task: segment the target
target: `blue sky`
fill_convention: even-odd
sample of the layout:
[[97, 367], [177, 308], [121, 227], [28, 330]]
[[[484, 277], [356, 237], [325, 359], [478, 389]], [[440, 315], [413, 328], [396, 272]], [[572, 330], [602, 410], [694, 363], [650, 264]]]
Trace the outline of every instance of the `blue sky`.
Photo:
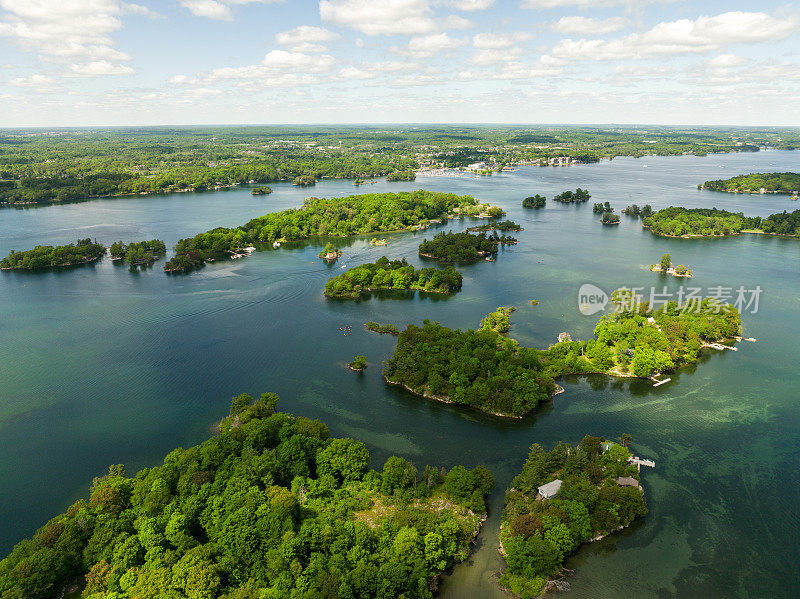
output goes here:
[[0, 0], [0, 126], [156, 125], [161, 124], [457, 122], [800, 125], [800, 5], [791, 3], [699, 2], [664, 0], [179, 0]]

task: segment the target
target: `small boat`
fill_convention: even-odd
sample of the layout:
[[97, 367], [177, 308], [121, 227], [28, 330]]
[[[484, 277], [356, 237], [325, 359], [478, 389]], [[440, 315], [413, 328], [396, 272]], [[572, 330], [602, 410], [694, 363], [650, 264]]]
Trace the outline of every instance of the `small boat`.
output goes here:
[[277, 241], [274, 241], [273, 244], [273, 248], [278, 248], [282, 245]]

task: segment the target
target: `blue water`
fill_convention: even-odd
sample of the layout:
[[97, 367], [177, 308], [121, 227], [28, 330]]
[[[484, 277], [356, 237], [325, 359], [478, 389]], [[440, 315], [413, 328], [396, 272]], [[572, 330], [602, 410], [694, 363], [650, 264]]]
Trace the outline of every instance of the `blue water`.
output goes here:
[[[631, 432], [637, 453], [655, 460], [658, 467], [643, 474], [650, 512], [641, 525], [581, 550], [572, 560], [569, 597], [675, 597], [798, 597], [800, 416], [795, 340], [800, 334], [800, 241], [757, 236], [704, 240], [657, 239], [624, 215], [619, 227], [603, 227], [590, 207], [553, 204], [537, 211], [520, 209], [521, 199], [538, 192], [548, 196], [580, 186], [619, 210], [630, 203], [716, 207], [758, 215], [799, 208], [785, 196], [726, 195], [696, 190], [697, 182], [752, 172], [798, 170], [798, 153], [764, 152], [755, 154], [626, 159], [561, 169], [531, 167], [482, 179], [420, 178], [414, 183], [379, 183], [358, 188], [345, 181], [325, 181], [308, 190], [277, 183], [271, 196], [253, 197], [248, 190], [121, 199], [0, 211], [0, 253], [90, 236], [105, 242], [161, 238], [170, 246], [180, 238], [221, 225], [237, 225], [266, 212], [299, 206], [304, 198], [424, 188], [472, 195], [501, 206], [526, 229], [496, 260], [464, 267], [463, 292], [451, 298], [330, 302], [321, 295], [324, 282], [344, 265], [351, 266], [386, 255], [418, 263], [416, 245], [435, 231], [386, 235], [390, 245], [373, 249], [364, 237], [350, 239], [338, 264], [330, 268], [315, 258], [325, 239], [257, 253], [243, 260], [212, 264], [188, 276], [165, 276], [160, 266], [134, 273], [109, 261], [64, 272], [0, 274], [0, 481], [0, 548], [4, 552], [86, 491], [89, 482], [111, 463], [126, 463], [129, 472], [159, 461], [170, 449], [203, 441], [235, 393], [276, 391], [284, 410], [326, 421], [335, 435], [357, 436], [370, 446], [376, 466], [394, 452], [423, 465], [486, 464], [496, 476], [497, 488], [477, 551], [443, 583], [442, 597], [503, 597], [490, 578], [502, 565], [496, 550], [503, 490], [520, 468], [530, 443], [576, 442], [586, 433], [612, 437]], [[682, 370], [664, 387], [597, 377], [574, 377], [562, 382], [567, 391], [526, 420], [510, 422], [417, 398], [382, 384], [380, 363], [391, 354], [396, 338], [365, 332], [366, 320], [406, 325], [431, 318], [453, 327], [475, 327], [481, 316], [501, 305], [516, 305], [510, 334], [526, 345], [547, 347], [562, 330], [587, 339], [599, 315], [583, 316], [577, 309], [578, 287], [589, 282], [609, 291], [622, 285], [676, 289], [687, 281], [663, 278], [646, 269], [665, 252], [694, 269], [693, 287], [763, 288], [757, 313], [744, 315], [745, 332], [759, 341], [739, 344], [739, 352], [709, 353], [698, 366]], [[366, 354], [370, 367], [360, 376], [343, 367], [356, 354]], [[352, 326], [352, 336], [341, 335], [341, 325]]]

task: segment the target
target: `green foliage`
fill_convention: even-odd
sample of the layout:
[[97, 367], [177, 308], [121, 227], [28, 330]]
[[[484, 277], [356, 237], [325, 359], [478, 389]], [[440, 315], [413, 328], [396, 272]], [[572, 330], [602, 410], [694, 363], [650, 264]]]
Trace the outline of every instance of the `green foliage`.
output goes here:
[[[557, 574], [567, 556], [593, 537], [607, 534], [647, 514], [642, 491], [635, 487], [619, 487], [614, 479], [623, 476], [638, 478], [636, 467], [628, 464], [631, 452], [616, 443], [605, 453], [601, 452], [602, 437], [592, 437], [587, 435], [576, 448], [560, 443], [547, 453], [537, 444], [532, 445], [522, 470], [506, 493], [501, 538], [506, 555], [507, 568], [499, 581], [504, 587], [525, 597], [535, 597], [543, 588], [547, 578]], [[538, 495], [538, 487], [557, 478], [562, 481], [561, 489], [554, 498], [542, 500]]]
[[633, 204], [628, 206], [624, 209], [622, 211], [623, 214], [644, 218], [652, 216], [653, 212], [652, 206], [648, 204], [640, 208], [637, 204]]
[[163, 241], [159, 240], [152, 240], [148, 241], [134, 242], [126, 244], [121, 241], [115, 242], [110, 246], [109, 251], [112, 258], [124, 259], [131, 265], [151, 264], [161, 257], [166, 254], [166, 247]]
[[33, 249], [27, 251], [17, 252], [13, 251], [0, 262], [0, 268], [16, 270], [31, 270], [64, 266], [87, 264], [97, 261], [105, 255], [107, 249], [102, 245], [86, 237], [86, 239], [80, 239], [74, 244], [58, 246], [37, 246]]
[[[0, 564], [0, 597], [42, 599], [62, 596], [68, 584], [86, 582], [80, 597], [176, 599], [253, 598], [431, 598], [428, 581], [468, 555], [477, 515], [485, 511], [483, 496], [491, 491], [491, 475], [481, 466], [452, 475], [470, 480], [453, 486], [458, 495], [450, 495], [435, 468], [427, 467], [421, 477], [414, 466], [398, 456], [388, 459], [382, 473], [368, 470], [369, 455], [363, 443], [350, 439], [329, 439], [323, 423], [273, 411], [278, 397], [267, 393], [254, 402], [246, 393], [235, 398], [217, 436], [198, 446], [172, 451], [160, 466], [145, 469], [128, 479], [119, 465], [94, 481], [90, 502], [81, 500], [40, 528], [31, 539], [21, 541]], [[373, 507], [381, 507], [379, 517], [370, 516]]]
[[747, 218], [741, 213], [733, 213], [722, 210], [701, 208], [670, 207], [660, 210], [642, 221], [644, 226], [650, 228], [651, 232], [658, 235], [679, 237], [684, 236], [704, 236], [737, 235], [744, 229], [760, 228], [762, 218], [758, 217]]
[[603, 213], [614, 212], [614, 209], [607, 200], [605, 203], [594, 203], [593, 208], [593, 213]]
[[333, 245], [332, 243], [328, 242], [323, 249], [318, 253], [318, 257], [322, 258], [326, 260], [335, 260], [342, 255], [342, 251], [338, 248]]
[[771, 234], [783, 235], [796, 237], [800, 236], [800, 210], [789, 213], [786, 211], [771, 215], [760, 223], [760, 227], [763, 232]]
[[365, 323], [365, 329], [382, 334], [389, 334], [395, 336], [399, 336], [399, 331], [397, 326], [392, 324], [380, 324], [372, 321], [368, 321], [370, 322]]
[[361, 355], [357, 355], [352, 361], [348, 363], [348, 367], [352, 370], [360, 371], [365, 369], [367, 365], [367, 361], [365, 356]]
[[514, 312], [516, 308], [512, 306], [510, 307], [500, 307], [494, 312], [488, 315], [481, 320], [479, 330], [484, 331], [493, 331], [502, 334], [507, 333], [510, 329], [510, 315]]
[[574, 191], [566, 191], [554, 196], [553, 200], [562, 203], [582, 203], [588, 201], [591, 197], [588, 191], [580, 188], [578, 188]]
[[256, 187], [251, 190], [251, 195], [256, 196], [267, 195], [273, 192], [271, 188], [267, 186], [262, 186], [260, 187]]
[[667, 253], [662, 255], [660, 260], [659, 265], [662, 271], [668, 270], [672, 265], [672, 261], [671, 254]]
[[546, 197], [539, 194], [525, 198], [522, 203], [522, 208], [540, 208], [545, 207], [546, 203]]
[[759, 193], [763, 192], [783, 194], [797, 194], [800, 189], [800, 174], [796, 173], [787, 172], [783, 173], [760, 173], [736, 176], [728, 179], [707, 181], [700, 186], [704, 189], [715, 191], [741, 193]]
[[433, 293], [450, 294], [458, 292], [462, 285], [462, 275], [451, 266], [444, 268], [425, 268], [417, 270], [404, 259], [390, 261], [385, 255], [375, 262], [360, 265], [328, 280], [325, 287], [326, 298], [355, 299], [374, 291], [385, 290], [417, 290]]
[[498, 236], [496, 232], [488, 237], [485, 233], [473, 234], [466, 232], [455, 233], [451, 231], [438, 233], [430, 241], [425, 238], [419, 246], [419, 256], [435, 259], [441, 262], [454, 262], [467, 263], [476, 261], [483, 257], [497, 253], [499, 245], [509, 245], [518, 242], [515, 238], [506, 235]]
[[415, 181], [416, 177], [416, 172], [413, 170], [408, 170], [404, 171], [394, 171], [387, 174], [386, 179], [387, 183], [388, 182], [411, 181]]
[[503, 221], [492, 221], [479, 225], [467, 228], [467, 231], [472, 232], [485, 232], [497, 230], [504, 231], [522, 231], [523, 229], [519, 224], [509, 220], [505, 220]]
[[601, 219], [601, 222], [606, 225], [619, 224], [620, 218], [618, 215], [611, 212], [604, 212]]

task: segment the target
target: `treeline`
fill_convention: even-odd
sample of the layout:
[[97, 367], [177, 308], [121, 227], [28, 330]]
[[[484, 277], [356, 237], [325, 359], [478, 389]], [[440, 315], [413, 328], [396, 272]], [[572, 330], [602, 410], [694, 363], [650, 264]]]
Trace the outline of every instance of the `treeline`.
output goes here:
[[399, 336], [399, 331], [397, 326], [392, 324], [380, 324], [373, 321], [369, 321], [363, 326], [368, 330], [382, 334], [389, 334], [395, 336]]
[[487, 223], [467, 228], [467, 232], [486, 232], [495, 230], [504, 231], [522, 231], [523, 229], [519, 224], [509, 220], [502, 221], [494, 221]]
[[697, 361], [704, 343], [721, 341], [741, 334], [740, 313], [733, 307], [708, 298], [680, 306], [674, 301], [655, 309], [621, 289], [613, 297], [619, 308], [614, 314], [602, 317], [595, 328], [596, 339], [585, 341], [562, 341], [545, 350], [524, 347], [500, 334], [508, 331], [509, 308], [502, 308], [484, 320], [479, 330], [454, 330], [426, 320], [421, 328], [411, 324], [400, 334], [394, 354], [386, 363], [385, 375], [387, 382], [403, 386], [416, 394], [443, 401], [470, 406], [485, 412], [502, 416], [521, 417], [552, 396], [556, 388], [555, 378], [569, 374], [600, 373], [628, 376], [647, 377]]
[[451, 231], [438, 233], [430, 241], [425, 238], [419, 246], [419, 256], [435, 259], [441, 262], [462, 263], [473, 262], [483, 257], [496, 254], [500, 245], [508, 245], [517, 243], [517, 239], [504, 235], [500, 236], [495, 232], [487, 237], [486, 233], [474, 234], [467, 232], [454, 233]]
[[[500, 584], [516, 595], [526, 599], [533, 599], [541, 594], [549, 578], [559, 574], [566, 557], [573, 553], [584, 543], [595, 538], [607, 535], [648, 514], [636, 466], [628, 463], [631, 452], [617, 443], [603, 443], [604, 438], [586, 435], [577, 447], [561, 442], [548, 452], [538, 444], [533, 444], [520, 474], [516, 476], [506, 493], [501, 528], [501, 546], [507, 566], [500, 579]], [[540, 486], [554, 482], [559, 488], [552, 498], [543, 498], [538, 491]]]
[[55, 246], [37, 246], [30, 250], [18, 252], [12, 250], [9, 255], [0, 261], [0, 268], [8, 270], [33, 270], [46, 268], [79, 265], [91, 263], [101, 259], [106, 254], [106, 247], [87, 238], [78, 240], [74, 244]]
[[123, 259], [131, 265], [151, 264], [166, 254], [166, 247], [163, 241], [159, 240], [152, 240], [148, 241], [134, 242], [126, 244], [121, 241], [115, 242], [110, 246], [109, 251], [112, 258]]
[[636, 204], [632, 204], [623, 209], [621, 213], [631, 216], [645, 218], [650, 216], [654, 213], [651, 205], [648, 204], [640, 207]]
[[741, 213], [734, 213], [714, 208], [694, 208], [670, 207], [658, 211], [643, 220], [643, 225], [657, 235], [677, 237], [686, 236], [708, 236], [737, 235], [744, 229], [756, 229], [761, 226], [761, 217], [746, 217]]
[[580, 188], [578, 188], [574, 191], [566, 191], [553, 197], [553, 200], [562, 203], [580, 203], [588, 201], [591, 197], [588, 191]]
[[800, 236], [800, 209], [790, 213], [786, 211], [771, 215], [767, 218], [761, 221], [759, 227], [763, 232], [773, 234], [792, 236]]
[[106, 597], [240, 599], [299, 597], [337, 597], [359, 599], [382, 597], [431, 598], [430, 582], [450, 566], [466, 558], [485, 509], [484, 498], [493, 487], [493, 477], [485, 467], [440, 469], [428, 466], [421, 470], [401, 457], [389, 457], [381, 471], [369, 470], [369, 454], [364, 444], [349, 438], [332, 439], [324, 423], [275, 411], [277, 396], [266, 392], [258, 401], [245, 394], [233, 399], [230, 416], [222, 421], [219, 435], [197, 446], [172, 451], [161, 466], [145, 468], [129, 479], [121, 465], [111, 466], [107, 475], [94, 479], [88, 501], [81, 499], [40, 528], [31, 539], [22, 540], [0, 564], [0, 596], [48, 599], [79, 592], [81, 597]]
[[325, 286], [325, 296], [331, 298], [356, 299], [371, 292], [385, 290], [397, 290], [402, 291], [415, 290], [433, 293], [450, 294], [460, 291], [462, 284], [462, 274], [451, 267], [441, 268], [424, 268], [417, 270], [405, 260], [390, 260], [384, 256], [373, 263], [360, 265], [330, 279]]
[[800, 174], [796, 173], [787, 172], [783, 173], [760, 173], [736, 176], [728, 179], [707, 181], [697, 187], [714, 191], [740, 193], [761, 193], [762, 190], [767, 193], [790, 194], [797, 194], [800, 189]]

